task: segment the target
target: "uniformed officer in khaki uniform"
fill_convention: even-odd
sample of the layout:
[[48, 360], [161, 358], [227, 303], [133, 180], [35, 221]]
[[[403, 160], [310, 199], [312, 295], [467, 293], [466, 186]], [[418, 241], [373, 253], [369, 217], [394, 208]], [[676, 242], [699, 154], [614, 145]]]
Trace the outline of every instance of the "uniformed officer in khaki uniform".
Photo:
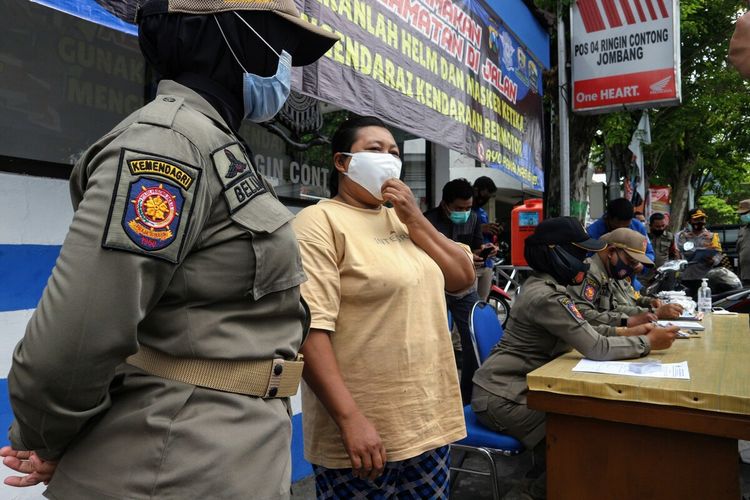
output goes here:
[[737, 242], [737, 251], [739, 259], [739, 270], [741, 279], [745, 285], [750, 284], [750, 237], [748, 237], [748, 227], [750, 227], [750, 199], [740, 201], [737, 212], [740, 218], [741, 225]]
[[145, 57], [163, 77], [154, 100], [119, 124], [85, 152], [71, 174], [71, 190], [75, 215], [47, 288], [15, 352], [8, 382], [15, 419], [9, 433], [13, 448], [4, 448], [5, 464], [26, 475], [9, 479], [16, 487], [50, 481], [45, 496], [56, 499], [193, 499], [288, 498], [290, 486], [290, 426], [288, 397], [296, 391], [303, 363], [295, 361], [308, 320], [298, 287], [305, 278], [290, 221], [293, 216], [277, 199], [268, 183], [258, 174], [250, 152], [237, 134], [243, 117], [263, 121], [277, 112], [289, 93], [289, 60], [298, 65], [313, 62], [335, 43], [335, 37], [301, 21], [292, 0], [270, 2], [151, 1], [142, 6], [139, 37]]
[[[738, 72], [742, 78], [746, 80], [750, 79], [750, 13], [746, 12], [736, 22], [734, 32], [729, 45], [728, 61]], [[742, 225], [737, 243], [737, 250], [739, 258], [740, 275], [744, 285], [750, 284], [750, 241], [746, 241], [750, 219], [750, 200], [744, 200], [739, 203], [737, 212], [740, 217], [740, 221]]]
[[654, 266], [647, 270], [645, 281], [646, 283], [655, 275], [655, 270], [662, 266], [667, 260], [673, 260], [677, 258], [677, 252], [674, 240], [674, 234], [667, 230], [667, 223], [666, 216], [662, 213], [653, 213], [649, 220], [649, 230], [648, 237], [652, 244], [654, 251]]
[[[688, 219], [689, 229], [684, 229], [677, 234], [675, 241], [679, 257], [690, 261], [695, 252], [705, 249], [712, 249], [720, 253], [722, 249], [718, 234], [712, 232], [706, 229], [707, 217], [706, 213], [698, 208], [688, 211]], [[721, 255], [716, 255], [707, 260], [707, 265], [718, 265], [721, 259]]]
[[650, 351], [671, 347], [677, 328], [656, 328], [650, 323], [604, 335], [597, 332], [586, 320], [567, 291], [566, 286], [581, 284], [589, 265], [583, 262], [588, 251], [600, 252], [606, 248], [606, 242], [590, 239], [580, 222], [570, 216], [545, 220], [537, 226], [533, 234], [525, 242], [525, 258], [534, 271], [523, 285], [523, 291], [516, 300], [502, 341], [494, 347], [489, 356], [475, 374], [472, 408], [482, 424], [497, 431], [507, 433], [520, 440], [530, 449], [539, 445], [545, 434], [544, 413], [529, 409], [526, 403], [528, 373], [574, 348], [588, 358], [598, 360], [610, 360], [635, 358], [647, 355]]
[[569, 293], [574, 298], [576, 305], [586, 319], [593, 325], [633, 326], [657, 319], [673, 319], [679, 317], [683, 309], [677, 304], [663, 304], [657, 299], [644, 298], [639, 304], [634, 296], [634, 292], [627, 279], [640, 271], [642, 264], [650, 265], [654, 264], [646, 255], [647, 239], [644, 235], [627, 228], [620, 228], [604, 235], [601, 239], [609, 244], [607, 248], [592, 255], [589, 260], [590, 268], [584, 280], [580, 284], [569, 286]]

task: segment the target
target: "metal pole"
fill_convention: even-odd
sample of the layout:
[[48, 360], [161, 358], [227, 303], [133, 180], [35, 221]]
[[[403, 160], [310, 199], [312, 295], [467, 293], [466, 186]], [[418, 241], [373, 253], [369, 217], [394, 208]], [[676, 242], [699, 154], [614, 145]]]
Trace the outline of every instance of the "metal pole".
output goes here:
[[560, 177], [561, 181], [560, 188], [561, 210], [561, 216], [570, 216], [570, 166], [568, 109], [566, 65], [567, 61], [565, 27], [562, 2], [558, 0], [557, 13], [558, 20], [557, 27], [558, 62], [558, 79], [559, 125]]

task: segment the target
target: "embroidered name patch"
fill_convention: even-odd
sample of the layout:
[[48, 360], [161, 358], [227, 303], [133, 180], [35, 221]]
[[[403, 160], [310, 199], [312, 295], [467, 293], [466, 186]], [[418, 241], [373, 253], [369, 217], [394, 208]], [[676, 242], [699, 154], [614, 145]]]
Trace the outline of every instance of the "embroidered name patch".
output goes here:
[[266, 188], [242, 148], [238, 143], [232, 143], [212, 152], [212, 161], [218, 176], [224, 187], [224, 195], [231, 213], [235, 212], [252, 199], [261, 194], [267, 192]]
[[572, 300], [566, 297], [560, 297], [558, 300], [561, 304], [577, 321], [581, 322], [586, 321], [581, 313], [577, 308]]
[[200, 170], [177, 160], [146, 153], [122, 149], [117, 180], [114, 190], [112, 203], [102, 243], [102, 247], [134, 252], [161, 258], [173, 262], [178, 262], [189, 223], [194, 195], [199, 184]]
[[143, 159], [134, 159], [128, 161], [128, 166], [130, 171], [133, 176], [142, 175], [150, 175], [164, 178], [176, 182], [179, 186], [188, 191], [195, 179], [183, 169], [177, 166], [159, 159], [151, 158], [145, 158]]

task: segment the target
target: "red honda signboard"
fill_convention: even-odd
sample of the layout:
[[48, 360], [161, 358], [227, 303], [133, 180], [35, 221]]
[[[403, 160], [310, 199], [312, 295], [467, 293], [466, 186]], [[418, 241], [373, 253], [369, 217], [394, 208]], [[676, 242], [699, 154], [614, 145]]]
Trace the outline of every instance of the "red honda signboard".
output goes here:
[[571, 45], [573, 89], [571, 97], [574, 112], [600, 113], [614, 110], [646, 108], [679, 104], [681, 97], [679, 21], [679, 0], [577, 0], [571, 6]]

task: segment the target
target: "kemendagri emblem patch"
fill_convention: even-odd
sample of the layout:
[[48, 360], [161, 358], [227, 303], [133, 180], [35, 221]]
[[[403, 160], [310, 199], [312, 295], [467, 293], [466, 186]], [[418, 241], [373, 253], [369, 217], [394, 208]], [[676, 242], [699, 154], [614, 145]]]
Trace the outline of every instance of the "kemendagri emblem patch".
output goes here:
[[184, 202], [184, 198], [178, 188], [168, 184], [146, 178], [142, 178], [131, 184], [128, 193], [129, 204], [123, 219], [123, 229], [134, 243], [145, 250], [157, 250], [168, 247], [175, 240]]
[[182, 161], [149, 153], [122, 149], [110, 210], [102, 241], [102, 247], [142, 254], [163, 259], [174, 263], [179, 262], [190, 223], [195, 195], [201, 178], [201, 170]]
[[597, 295], [599, 289], [598, 285], [595, 281], [590, 278], [586, 278], [583, 288], [583, 298], [589, 302], [593, 303]]
[[560, 297], [558, 300], [561, 304], [577, 321], [581, 322], [586, 321], [581, 313], [577, 308], [574, 303], [570, 298], [566, 297]]

